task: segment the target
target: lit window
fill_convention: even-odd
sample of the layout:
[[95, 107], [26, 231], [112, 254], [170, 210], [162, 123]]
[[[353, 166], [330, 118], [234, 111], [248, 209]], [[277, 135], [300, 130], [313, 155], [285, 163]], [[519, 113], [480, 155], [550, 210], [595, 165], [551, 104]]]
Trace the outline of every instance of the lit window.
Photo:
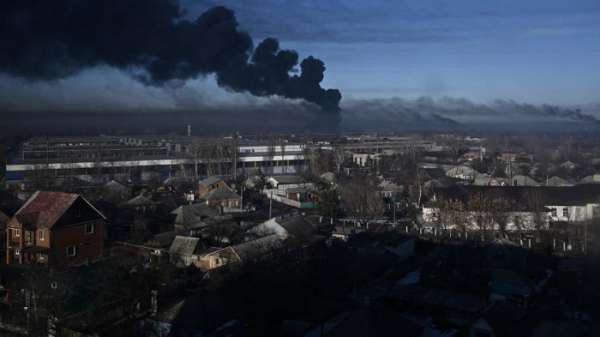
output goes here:
[[43, 230], [39, 230], [38, 233], [38, 240], [43, 241], [45, 240], [45, 231]]
[[95, 225], [93, 224], [87, 224], [85, 228], [86, 234], [94, 234], [95, 230]]
[[568, 219], [569, 215], [569, 211], [567, 207], [565, 207], [564, 209], [563, 207], [562, 213], [563, 217], [567, 217]]
[[75, 246], [68, 246], [66, 249], [66, 255], [70, 257], [73, 257], [77, 255], [77, 247]]
[[12, 230], [14, 230], [14, 237], [20, 237], [20, 229], [17, 228]]
[[15, 248], [14, 250], [14, 254], [15, 256], [19, 256], [20, 254], [20, 250], [19, 248]]

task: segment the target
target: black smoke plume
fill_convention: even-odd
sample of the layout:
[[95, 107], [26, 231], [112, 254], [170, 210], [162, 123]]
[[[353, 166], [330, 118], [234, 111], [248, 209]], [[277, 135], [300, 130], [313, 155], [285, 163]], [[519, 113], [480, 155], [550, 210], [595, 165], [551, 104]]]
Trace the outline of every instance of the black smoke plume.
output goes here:
[[277, 40], [270, 38], [263, 41], [254, 49], [251, 37], [239, 29], [234, 12], [224, 7], [215, 7], [206, 11], [193, 21], [185, 20], [177, 0], [4, 0], [0, 5], [0, 72], [33, 80], [52, 80], [74, 75], [85, 68], [105, 64], [134, 72], [140, 69], [146, 70], [135, 77], [150, 85], [161, 85], [174, 80], [187, 80], [204, 74], [215, 73], [219, 85], [238, 91], [246, 91], [259, 96], [277, 95], [301, 99], [317, 104], [324, 112], [338, 117], [341, 94], [337, 89], [323, 89], [320, 84], [324, 76], [325, 66], [322, 61], [311, 56], [301, 61], [299, 75], [292, 75], [298, 64], [298, 54], [291, 50], [281, 50]]

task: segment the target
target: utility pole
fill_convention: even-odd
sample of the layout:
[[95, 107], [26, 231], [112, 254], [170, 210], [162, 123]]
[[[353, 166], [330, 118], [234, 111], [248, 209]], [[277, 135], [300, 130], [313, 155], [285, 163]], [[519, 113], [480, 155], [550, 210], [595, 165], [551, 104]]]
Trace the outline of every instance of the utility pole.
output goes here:
[[243, 211], [243, 199], [244, 187], [245, 187], [243, 183], [242, 182], [241, 189], [241, 194], [240, 207], [240, 211]]
[[236, 131], [233, 135], [233, 149], [232, 147], [233, 155], [233, 173], [232, 175], [234, 179], [237, 179], [237, 174], [238, 154], [238, 148], [239, 150], [238, 141], [238, 136]]
[[272, 205], [273, 195], [273, 191], [272, 188], [270, 194], [269, 211], [269, 219], [273, 218], [272, 217]]

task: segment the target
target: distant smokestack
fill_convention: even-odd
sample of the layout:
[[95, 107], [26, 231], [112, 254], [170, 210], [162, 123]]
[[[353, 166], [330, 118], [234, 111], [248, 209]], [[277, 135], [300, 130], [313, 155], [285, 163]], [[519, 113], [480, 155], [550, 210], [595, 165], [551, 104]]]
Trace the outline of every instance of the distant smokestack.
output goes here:
[[192, 132], [191, 127], [191, 126], [189, 123], [187, 126], [187, 136], [190, 137], [191, 137], [191, 130]]

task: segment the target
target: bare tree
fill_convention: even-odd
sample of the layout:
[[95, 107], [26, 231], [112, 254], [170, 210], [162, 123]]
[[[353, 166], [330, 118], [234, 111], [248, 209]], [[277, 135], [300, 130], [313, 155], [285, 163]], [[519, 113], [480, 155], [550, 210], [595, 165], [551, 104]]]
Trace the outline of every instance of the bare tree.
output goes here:
[[526, 192], [525, 197], [526, 202], [529, 209], [533, 215], [533, 224], [535, 229], [540, 235], [542, 231], [547, 230], [548, 220], [547, 209], [545, 206], [545, 198], [543, 194], [537, 189], [531, 189]]
[[345, 158], [345, 152], [344, 145], [340, 143], [339, 143], [335, 145], [334, 150], [334, 157], [336, 168], [336, 174], [340, 174], [341, 168], [344, 162]]
[[341, 186], [341, 193], [342, 199], [349, 213], [357, 218], [368, 221], [376, 218], [384, 214], [385, 210], [385, 206], [384, 201], [379, 192], [377, 181], [374, 177], [355, 177]]
[[440, 221], [444, 227], [455, 228], [459, 230], [464, 234], [468, 230], [467, 225], [469, 221], [465, 207], [463, 203], [457, 200], [451, 199], [440, 201], [439, 215]]
[[490, 217], [493, 223], [497, 225], [499, 231], [502, 236], [506, 236], [507, 232], [507, 228], [510, 216], [511, 204], [506, 200], [502, 198], [497, 198], [490, 201]]

